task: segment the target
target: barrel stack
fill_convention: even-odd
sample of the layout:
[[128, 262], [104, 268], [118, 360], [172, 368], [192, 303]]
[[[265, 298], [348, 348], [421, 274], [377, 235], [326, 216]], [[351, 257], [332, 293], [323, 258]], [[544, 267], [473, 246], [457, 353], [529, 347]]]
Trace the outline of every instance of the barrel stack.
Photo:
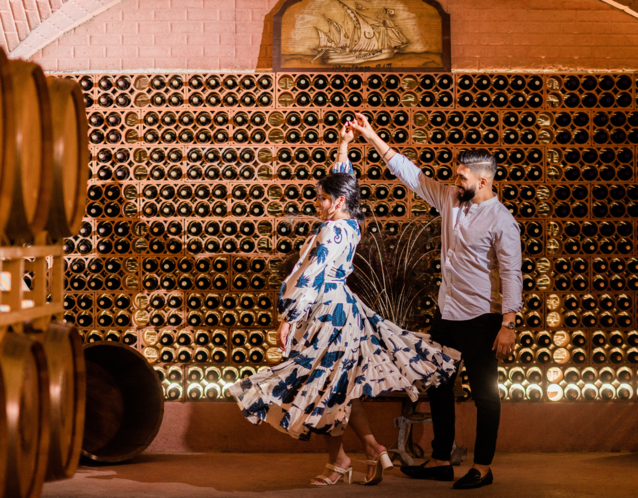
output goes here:
[[31, 498], [39, 496], [44, 482], [72, 477], [80, 457], [84, 425], [86, 390], [85, 364], [80, 336], [75, 328], [63, 322], [63, 239], [77, 234], [84, 214], [89, 160], [86, 114], [80, 86], [70, 79], [46, 77], [39, 65], [19, 60], [9, 61], [0, 48], [0, 495], [6, 498]]

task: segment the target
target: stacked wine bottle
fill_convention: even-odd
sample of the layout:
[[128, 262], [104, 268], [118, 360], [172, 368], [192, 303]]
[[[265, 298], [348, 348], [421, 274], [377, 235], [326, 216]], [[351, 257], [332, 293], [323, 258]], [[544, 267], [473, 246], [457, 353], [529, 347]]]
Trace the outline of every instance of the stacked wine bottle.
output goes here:
[[[517, 318], [517, 351], [501, 364], [500, 392], [505, 401], [635, 400], [638, 339], [635, 312], [638, 285], [636, 147], [638, 136], [635, 75], [371, 74], [182, 74], [76, 75], [85, 92], [92, 158], [87, 214], [80, 236], [67, 240], [66, 318], [82, 330], [85, 341], [115, 340], [139, 349], [153, 363], [164, 384], [167, 400], [227, 399], [229, 383], [282, 360], [274, 336], [279, 322], [275, 308], [283, 259], [295, 252], [317, 225], [314, 204], [316, 181], [326, 176], [335, 157], [339, 128], [359, 111], [367, 116], [384, 140], [415, 162], [428, 177], [452, 183], [459, 151], [485, 147], [498, 158], [497, 194], [519, 222], [522, 238], [525, 307]], [[366, 223], [364, 234], [381, 230], [391, 236], [412, 218], [438, 216], [436, 210], [404, 187], [386, 168], [376, 151], [358, 138], [348, 152], [360, 181], [363, 209], [375, 223]], [[426, 325], [432, 320], [437, 296], [432, 295], [420, 312]], [[440, 260], [431, 258], [430, 268], [440, 280]]]

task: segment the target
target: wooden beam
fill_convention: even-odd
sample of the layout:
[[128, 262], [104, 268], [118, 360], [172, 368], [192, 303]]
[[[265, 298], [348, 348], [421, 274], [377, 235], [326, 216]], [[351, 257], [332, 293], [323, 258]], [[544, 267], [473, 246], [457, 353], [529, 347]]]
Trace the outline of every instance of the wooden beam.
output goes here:
[[623, 11], [632, 16], [638, 18], [638, 0], [623, 0], [619, 1], [609, 0], [600, 0], [618, 9]]

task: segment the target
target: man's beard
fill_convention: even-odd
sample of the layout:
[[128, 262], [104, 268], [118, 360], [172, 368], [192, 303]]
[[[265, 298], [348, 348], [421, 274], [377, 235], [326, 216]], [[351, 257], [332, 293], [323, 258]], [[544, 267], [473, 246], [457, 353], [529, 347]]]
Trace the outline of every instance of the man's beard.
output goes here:
[[475, 197], [476, 193], [476, 190], [473, 186], [472, 188], [466, 189], [459, 188], [458, 197], [459, 201], [462, 203], [467, 202], [471, 200]]

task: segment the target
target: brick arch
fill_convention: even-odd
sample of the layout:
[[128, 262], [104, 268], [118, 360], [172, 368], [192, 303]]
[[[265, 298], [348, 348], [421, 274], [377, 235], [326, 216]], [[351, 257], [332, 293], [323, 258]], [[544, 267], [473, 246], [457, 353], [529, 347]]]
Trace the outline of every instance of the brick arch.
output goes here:
[[9, 54], [10, 58], [27, 58], [71, 29], [82, 24], [98, 14], [123, 1], [121, 0], [0, 0], [0, 16], [2, 20], [2, 29], [0, 35], [0, 44]]

